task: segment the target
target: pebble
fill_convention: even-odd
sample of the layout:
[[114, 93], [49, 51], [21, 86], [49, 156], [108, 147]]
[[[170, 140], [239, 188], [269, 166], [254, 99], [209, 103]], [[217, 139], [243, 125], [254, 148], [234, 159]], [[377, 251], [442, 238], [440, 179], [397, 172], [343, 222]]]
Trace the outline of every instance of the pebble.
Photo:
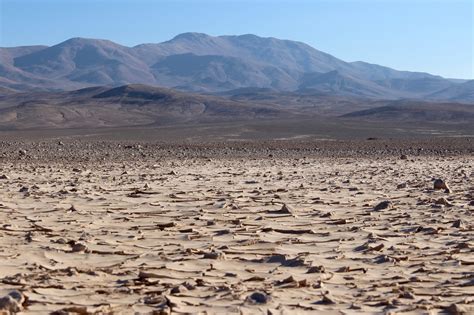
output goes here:
[[459, 228], [464, 228], [465, 226], [464, 222], [460, 219], [456, 220], [455, 220], [452, 225], [452, 227]]
[[454, 303], [449, 306], [445, 308], [445, 313], [452, 315], [467, 315], [469, 314], [467, 310], [463, 307], [457, 304], [454, 304]]
[[453, 204], [449, 202], [446, 198], [443, 197], [438, 199], [435, 202], [435, 204], [449, 206], [453, 206]]
[[71, 251], [74, 252], [83, 252], [87, 250], [87, 246], [81, 243], [75, 243], [72, 247]]
[[264, 304], [268, 303], [271, 299], [272, 298], [268, 295], [266, 293], [257, 291], [253, 293], [247, 297], [247, 301], [248, 301], [255, 304]]
[[387, 201], [383, 201], [376, 205], [373, 209], [374, 211], [378, 211], [382, 210], [389, 209], [393, 208], [393, 203], [391, 201], [385, 200]]
[[213, 251], [212, 252], [204, 253], [203, 258], [206, 259], [225, 259], [225, 254], [223, 252], [219, 252]]
[[20, 312], [23, 308], [23, 304], [25, 300], [25, 299], [24, 295], [20, 292], [15, 290], [10, 292], [5, 296], [0, 298], [0, 311], [6, 311], [6, 314], [10, 314]]
[[318, 266], [313, 266], [309, 267], [309, 268], [306, 273], [324, 273], [325, 271], [325, 270], [324, 266], [320, 265]]
[[188, 291], [187, 288], [182, 285], [177, 286], [173, 287], [170, 291], [171, 294], [177, 294], [182, 293]]
[[450, 193], [451, 191], [451, 190], [445, 181], [441, 179], [436, 179], [434, 182], [434, 189], [437, 190], [443, 190], [443, 188], [446, 193]]
[[293, 209], [289, 206], [285, 204], [284, 203], [282, 207], [279, 211], [279, 213], [286, 214], [292, 214], [294, 213], [294, 209]]
[[24, 186], [20, 188], [19, 192], [28, 192], [29, 190], [29, 188], [25, 186]]

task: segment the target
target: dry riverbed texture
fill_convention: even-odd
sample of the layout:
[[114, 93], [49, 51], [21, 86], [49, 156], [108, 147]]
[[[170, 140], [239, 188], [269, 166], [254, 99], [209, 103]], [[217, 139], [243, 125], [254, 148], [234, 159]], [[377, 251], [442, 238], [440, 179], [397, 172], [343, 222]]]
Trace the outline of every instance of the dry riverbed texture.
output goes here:
[[443, 147], [431, 142], [402, 144], [367, 140], [360, 143], [266, 144], [236, 144], [230, 150], [227, 145], [185, 146], [107, 142], [89, 142], [48, 141], [41, 143], [4, 142], [0, 143], [0, 306], [4, 312], [47, 313], [191, 313], [284, 314], [309, 313], [332, 314], [421, 314], [425, 313], [474, 314], [474, 188], [472, 182], [474, 169], [473, 148], [471, 141], [456, 140]]

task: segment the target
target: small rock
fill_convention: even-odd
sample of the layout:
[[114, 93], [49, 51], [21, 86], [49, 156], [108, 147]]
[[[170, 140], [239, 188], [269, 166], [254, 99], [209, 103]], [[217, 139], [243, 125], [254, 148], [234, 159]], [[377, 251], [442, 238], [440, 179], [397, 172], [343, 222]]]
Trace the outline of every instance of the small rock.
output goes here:
[[20, 292], [16, 290], [12, 291], [8, 294], [10, 296], [20, 304], [20, 305], [24, 303], [25, 299], [24, 295]]
[[196, 289], [196, 284], [191, 282], [192, 281], [187, 281], [183, 283], [182, 282], [182, 286], [187, 290], [192, 290]]
[[81, 243], [74, 243], [72, 246], [72, 247], [71, 251], [74, 252], [83, 252], [87, 250], [87, 246]]
[[411, 292], [407, 291], [402, 292], [399, 296], [399, 298], [411, 299], [415, 299], [415, 295]]
[[20, 149], [18, 152], [20, 156], [26, 156], [27, 153], [26, 150]]
[[387, 263], [394, 263], [395, 261], [396, 260], [386, 255], [380, 255], [376, 257], [375, 256], [374, 262], [378, 264]]
[[5, 296], [0, 298], [0, 311], [6, 311], [6, 314], [11, 314], [16, 313], [21, 311], [23, 307], [22, 303], [26, 300], [21, 292], [14, 290], [16, 291], [12, 291], [7, 295]]
[[320, 302], [320, 304], [336, 304], [336, 302], [334, 298], [330, 293], [331, 292], [327, 291], [322, 293], [322, 298]]
[[276, 285], [294, 284], [298, 285], [297, 284], [297, 280], [292, 276], [290, 276], [286, 278], [278, 281], [276, 281]]
[[235, 273], [229, 272], [227, 272], [223, 275], [226, 277], [237, 277], [237, 274]]
[[285, 204], [284, 203], [282, 207], [279, 211], [280, 213], [287, 214], [293, 214], [294, 210], [290, 207]]
[[248, 184], [256, 184], [259, 182], [255, 180], [247, 180], [243, 183]]
[[407, 184], [406, 183], [402, 183], [397, 185], [397, 189], [402, 189], [407, 187]]
[[306, 273], [324, 273], [325, 271], [325, 270], [324, 266], [311, 266], [307, 271]]
[[219, 252], [213, 251], [212, 252], [204, 253], [203, 258], [206, 259], [225, 259], [225, 254], [223, 252]]
[[67, 244], [67, 242], [64, 238], [60, 238], [56, 240], [51, 241], [58, 244]]
[[2, 180], [6, 180], [10, 179], [7, 175], [3, 174], [1, 175], [0, 176], [1, 181]]
[[393, 204], [392, 202], [387, 200], [388, 201], [383, 201], [376, 205], [373, 209], [374, 211], [378, 211], [382, 210], [389, 209], [393, 208]]
[[184, 286], [180, 285], [178, 286], [173, 287], [170, 291], [171, 294], [177, 294], [182, 293], [187, 291], [187, 290]]
[[408, 158], [408, 156], [404, 154], [403, 153], [400, 157], [400, 159], [405, 160], [409, 159]]
[[247, 299], [250, 303], [259, 304], [265, 304], [269, 302], [271, 298], [270, 297], [270, 296], [263, 292], [261, 292], [257, 291], [248, 296]]
[[20, 188], [19, 192], [21, 192], [25, 193], [29, 191], [29, 188], [25, 186], [24, 186]]
[[[160, 295], [161, 296], [147, 296], [143, 298], [143, 303], [149, 305], [155, 304], [159, 305], [166, 304], [166, 299], [165, 297]], [[161, 311], [160, 313], [156, 313], [158, 314], [162, 314]]]
[[451, 190], [447, 184], [446, 182], [441, 179], [436, 179], [434, 182], [434, 188], [435, 190], [439, 190], [444, 189], [446, 193], [450, 193], [451, 191]]
[[465, 315], [469, 314], [467, 310], [463, 307], [457, 304], [454, 304], [454, 303], [444, 309], [447, 314], [454, 315]]
[[440, 198], [434, 202], [436, 203], [434, 204], [449, 206], [453, 206], [453, 204], [451, 204], [448, 200], [443, 197], [444, 198]]
[[452, 227], [459, 228], [464, 228], [465, 226], [464, 222], [460, 219], [456, 220], [455, 220], [452, 225]]

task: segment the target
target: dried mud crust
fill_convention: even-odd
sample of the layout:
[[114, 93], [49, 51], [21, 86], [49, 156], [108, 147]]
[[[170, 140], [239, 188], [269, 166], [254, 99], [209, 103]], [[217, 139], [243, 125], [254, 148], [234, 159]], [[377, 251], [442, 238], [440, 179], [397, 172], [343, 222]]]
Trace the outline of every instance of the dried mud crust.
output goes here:
[[[474, 168], [471, 142], [465, 139], [443, 142], [435, 141], [404, 142], [373, 140], [340, 143], [326, 142], [311, 143], [293, 142], [161, 144], [116, 142], [56, 141], [37, 143], [1, 142], [2, 166], [0, 172], [0, 296], [11, 302], [8, 306], [31, 314], [76, 312], [207, 313], [364, 313], [473, 313], [474, 190], [472, 183]], [[449, 192], [434, 183], [438, 178], [449, 187]]]

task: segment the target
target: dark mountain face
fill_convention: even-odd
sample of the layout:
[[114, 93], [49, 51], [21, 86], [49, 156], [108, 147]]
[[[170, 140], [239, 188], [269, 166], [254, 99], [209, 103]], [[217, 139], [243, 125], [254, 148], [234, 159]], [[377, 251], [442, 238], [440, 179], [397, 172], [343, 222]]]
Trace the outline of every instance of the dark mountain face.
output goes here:
[[[0, 87], [22, 91], [41, 90], [69, 90], [98, 85], [148, 84], [193, 91], [213, 93], [242, 88], [268, 88], [284, 91], [310, 90], [338, 95], [380, 98], [404, 98], [445, 97], [439, 91], [456, 87], [462, 83], [424, 73], [401, 71], [362, 62], [345, 62], [300, 42], [248, 35], [215, 37], [199, 33], [184, 33], [168, 41], [157, 44], [144, 44], [133, 47], [127, 47], [105, 40], [74, 38], [51, 47], [39, 46], [0, 48]], [[461, 93], [461, 101], [467, 93]]]

